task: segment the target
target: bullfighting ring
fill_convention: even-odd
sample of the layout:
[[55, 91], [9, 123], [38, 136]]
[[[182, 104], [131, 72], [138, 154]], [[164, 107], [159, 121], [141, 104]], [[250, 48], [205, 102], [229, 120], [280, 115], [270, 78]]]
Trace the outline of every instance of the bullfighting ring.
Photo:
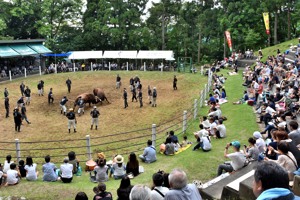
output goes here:
[[[15, 139], [18, 138], [21, 145], [21, 159], [29, 155], [34, 157], [37, 163], [42, 163], [45, 155], [50, 154], [53, 158], [53, 162], [60, 161], [71, 150], [75, 151], [80, 160], [86, 160], [86, 135], [90, 135], [93, 153], [97, 151], [104, 151], [109, 147], [114, 150], [110, 150], [113, 154], [125, 152], [134, 150], [131, 147], [134, 142], [131, 138], [136, 138], [135, 142], [140, 144], [139, 149], [143, 149], [147, 140], [151, 138], [151, 128], [152, 124], [164, 124], [171, 123], [161, 128], [162, 136], [165, 137], [165, 132], [171, 129], [180, 131], [182, 116], [183, 111], [192, 108], [194, 99], [199, 98], [199, 92], [203, 89], [207, 79], [199, 74], [194, 74], [171, 72], [143, 72], [131, 71], [127, 72], [115, 71], [110, 72], [106, 71], [99, 71], [95, 72], [83, 72], [55, 74], [36, 76], [13, 80], [12, 82], [1, 83], [1, 88], [2, 94], [5, 87], [8, 89], [10, 101], [10, 117], [5, 119], [5, 111], [4, 106], [0, 106], [0, 141], [5, 141], [1, 145], [2, 153], [1, 157], [11, 154], [15, 158]], [[68, 100], [67, 105], [68, 109], [72, 107], [75, 99], [79, 94], [86, 93], [93, 93], [93, 89], [98, 87], [103, 89], [110, 103], [104, 102], [96, 105], [100, 112], [99, 125], [98, 130], [90, 130], [91, 117], [89, 112], [93, 109], [87, 105], [85, 107], [85, 114], [81, 116], [76, 115], [77, 119], [77, 133], [68, 133], [68, 129], [67, 125], [68, 119], [60, 113], [60, 108], [59, 103], [63, 96], [67, 96]], [[27, 107], [27, 116], [31, 124], [27, 124], [24, 120], [21, 128], [21, 132], [15, 132], [14, 127], [14, 121], [12, 113], [17, 101], [21, 97], [19, 86], [22, 82], [31, 89], [32, 95], [31, 104]], [[129, 85], [129, 79], [137, 75], [141, 79], [144, 106], [141, 109], [138, 102], [131, 102], [131, 96]], [[157, 107], [151, 107], [148, 100], [147, 90], [148, 84], [152, 88], [157, 87]], [[44, 96], [38, 96], [37, 91], [37, 85], [40, 80], [45, 81]], [[124, 109], [123, 88], [127, 88], [129, 108]], [[47, 97], [50, 88], [53, 88], [54, 99], [54, 103], [49, 105]], [[116, 77], [118, 73], [121, 77], [122, 84], [120, 89], [116, 89]], [[66, 81], [69, 77], [72, 82], [71, 94], [67, 93]], [[178, 80], [178, 90], [174, 91], [172, 85], [174, 75], [176, 75]], [[119, 143], [116, 141], [123, 141]]]

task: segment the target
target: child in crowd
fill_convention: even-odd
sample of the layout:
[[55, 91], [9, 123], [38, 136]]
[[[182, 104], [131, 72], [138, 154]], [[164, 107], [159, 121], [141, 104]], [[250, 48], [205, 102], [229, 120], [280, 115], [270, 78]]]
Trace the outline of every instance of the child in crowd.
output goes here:
[[10, 164], [10, 168], [7, 172], [7, 179], [6, 186], [9, 185], [15, 185], [19, 183], [21, 175], [20, 174], [17, 170], [17, 167], [15, 163], [12, 163]]
[[185, 147], [189, 144], [192, 144], [192, 142], [188, 141], [187, 136], [185, 136], [184, 135], [183, 140], [181, 144], [180, 143], [181, 147]]
[[11, 163], [13, 163], [15, 162], [10, 160], [12, 159], [11, 155], [7, 155], [6, 158], [5, 163], [4, 161], [3, 171], [4, 173], [8, 173], [7, 172], [10, 168]]
[[21, 177], [26, 177], [25, 163], [24, 160], [20, 160], [19, 162], [19, 166], [18, 166]]
[[117, 155], [114, 159], [115, 162], [112, 166], [111, 171], [112, 175], [113, 173], [114, 179], [121, 179], [125, 176], [126, 172], [125, 170], [124, 159], [121, 155]]

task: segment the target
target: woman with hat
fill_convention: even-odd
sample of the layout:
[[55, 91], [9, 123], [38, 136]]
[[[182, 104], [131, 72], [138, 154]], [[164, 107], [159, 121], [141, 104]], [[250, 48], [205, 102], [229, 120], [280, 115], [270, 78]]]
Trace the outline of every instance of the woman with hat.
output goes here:
[[121, 155], [118, 155], [114, 158], [115, 162], [112, 166], [111, 171], [112, 175], [113, 173], [114, 179], [121, 179], [125, 176], [126, 172], [125, 170], [124, 159]]

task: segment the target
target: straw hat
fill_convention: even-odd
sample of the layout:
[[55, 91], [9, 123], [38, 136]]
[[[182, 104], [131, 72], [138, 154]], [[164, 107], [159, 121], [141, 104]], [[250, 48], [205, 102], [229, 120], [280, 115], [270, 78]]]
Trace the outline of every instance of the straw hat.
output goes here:
[[116, 163], [123, 163], [124, 162], [124, 158], [120, 155], [117, 155], [115, 158]]
[[97, 152], [97, 157], [103, 159], [105, 159], [105, 154], [102, 152], [98, 153]]

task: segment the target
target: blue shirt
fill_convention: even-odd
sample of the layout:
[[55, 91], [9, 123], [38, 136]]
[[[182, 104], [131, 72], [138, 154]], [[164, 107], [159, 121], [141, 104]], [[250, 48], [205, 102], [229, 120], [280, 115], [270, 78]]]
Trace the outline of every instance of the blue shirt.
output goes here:
[[143, 155], [145, 158], [145, 162], [149, 162], [150, 163], [156, 161], [156, 152], [155, 147], [151, 146], [149, 146], [145, 148], [144, 151]]
[[47, 163], [43, 165], [42, 170], [44, 174], [43, 179], [43, 181], [55, 181], [57, 180], [57, 176], [55, 172], [56, 166], [52, 163]]

